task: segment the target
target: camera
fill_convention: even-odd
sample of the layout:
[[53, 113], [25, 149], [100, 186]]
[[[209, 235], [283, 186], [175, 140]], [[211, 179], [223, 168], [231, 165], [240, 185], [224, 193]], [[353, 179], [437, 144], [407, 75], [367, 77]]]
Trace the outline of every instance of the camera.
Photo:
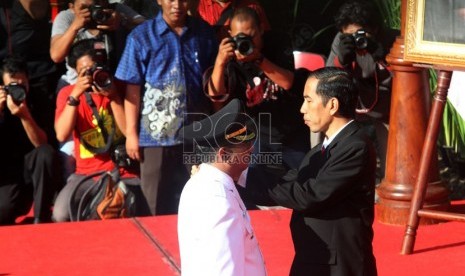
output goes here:
[[232, 43], [233, 41], [234, 46], [239, 52], [241, 54], [245, 56], [249, 55], [253, 52], [254, 48], [252, 37], [247, 35], [243, 33], [239, 33], [239, 34], [231, 38]]
[[92, 76], [92, 81], [94, 86], [95, 85], [99, 90], [102, 89], [104, 90], [109, 88], [111, 85], [113, 81], [113, 79], [112, 75], [108, 69], [104, 66], [97, 64], [93, 64], [95, 65], [91, 68], [87, 70], [86, 74]]
[[13, 101], [18, 105], [22, 103], [25, 100], [26, 96], [26, 87], [20, 84], [13, 82], [8, 85], [2, 87], [6, 92], [8, 94], [12, 97]]
[[111, 155], [113, 162], [117, 165], [122, 168], [137, 168], [138, 162], [134, 160], [131, 159], [128, 155], [126, 151], [126, 148], [124, 144], [118, 144], [114, 149]]
[[111, 17], [112, 12], [108, 10], [106, 6], [101, 4], [100, 1], [95, 1], [95, 3], [89, 6], [90, 13], [90, 17], [92, 20], [93, 25], [102, 25], [106, 23]]
[[356, 48], [360, 50], [363, 50], [367, 48], [368, 44], [367, 34], [365, 30], [361, 29], [359, 30], [358, 30], [354, 33], [351, 35], [353, 36]]
[[[98, 90], [102, 89], [105, 90], [109, 88], [112, 84], [113, 78], [112, 74], [109, 69], [107, 57], [107, 53], [105, 47], [104, 42], [100, 41], [94, 42], [94, 55], [93, 59], [95, 62], [91, 68], [86, 71], [86, 75], [91, 76], [93, 84]], [[91, 88], [88, 92], [92, 92]]]

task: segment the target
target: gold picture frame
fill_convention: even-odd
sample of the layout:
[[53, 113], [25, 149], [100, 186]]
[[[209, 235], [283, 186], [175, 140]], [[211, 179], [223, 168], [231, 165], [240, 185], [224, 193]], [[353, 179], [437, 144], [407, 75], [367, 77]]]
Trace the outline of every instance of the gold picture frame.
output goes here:
[[434, 65], [437, 67], [442, 67], [465, 70], [465, 0], [407, 0], [407, 9], [404, 40], [405, 38], [404, 60], [425, 65]]

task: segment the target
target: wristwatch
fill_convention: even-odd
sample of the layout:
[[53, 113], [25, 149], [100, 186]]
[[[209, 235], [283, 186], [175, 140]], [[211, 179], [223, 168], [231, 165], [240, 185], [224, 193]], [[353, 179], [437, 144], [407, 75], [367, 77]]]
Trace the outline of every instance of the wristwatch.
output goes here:
[[72, 96], [69, 96], [67, 99], [67, 104], [71, 106], [78, 106], [80, 103], [80, 101]]

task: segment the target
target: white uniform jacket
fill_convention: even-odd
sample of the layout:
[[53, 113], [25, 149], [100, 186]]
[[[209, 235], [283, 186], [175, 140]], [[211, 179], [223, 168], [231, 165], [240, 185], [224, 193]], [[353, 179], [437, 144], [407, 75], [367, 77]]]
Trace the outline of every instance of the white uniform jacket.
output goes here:
[[248, 213], [231, 177], [213, 166], [206, 164], [201, 164], [199, 170], [186, 184], [182, 192], [178, 213], [178, 233], [181, 261], [181, 272], [183, 276], [205, 276], [209, 275], [214, 276], [224, 275], [239, 276], [257, 276], [266, 275], [266, 271], [264, 261], [251, 225]]

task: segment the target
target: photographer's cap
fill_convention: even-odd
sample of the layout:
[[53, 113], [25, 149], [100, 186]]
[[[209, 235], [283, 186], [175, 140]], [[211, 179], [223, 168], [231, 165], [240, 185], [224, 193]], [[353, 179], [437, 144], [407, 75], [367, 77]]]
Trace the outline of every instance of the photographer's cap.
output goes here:
[[257, 128], [252, 118], [244, 112], [243, 106], [241, 101], [237, 99], [233, 99], [225, 106], [217, 112], [212, 115], [207, 117], [200, 121], [193, 122], [192, 124], [185, 126], [180, 130], [180, 136], [186, 144], [195, 144], [202, 146], [215, 148], [231, 146], [253, 142], [256, 136]]

